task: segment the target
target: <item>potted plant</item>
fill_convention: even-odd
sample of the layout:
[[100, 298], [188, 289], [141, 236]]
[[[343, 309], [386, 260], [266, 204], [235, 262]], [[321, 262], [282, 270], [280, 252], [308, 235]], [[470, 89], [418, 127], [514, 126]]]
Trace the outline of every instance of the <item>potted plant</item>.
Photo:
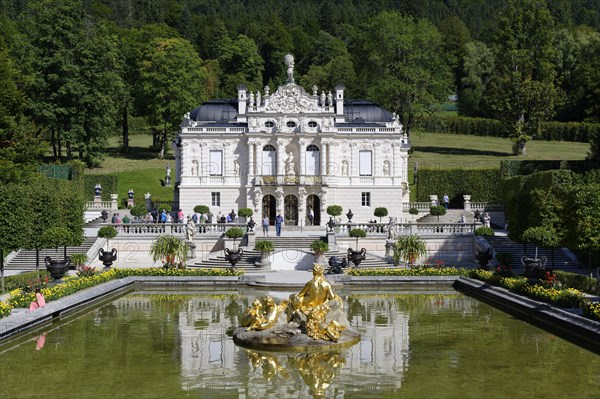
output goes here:
[[313, 251], [315, 263], [324, 264], [325, 262], [324, 254], [329, 250], [328, 243], [320, 240], [316, 240], [311, 243], [310, 248]]
[[383, 207], [378, 207], [374, 209], [374, 216], [379, 217], [380, 221], [380, 223], [382, 223], [381, 218], [386, 216], [388, 215], [388, 211], [387, 208]]
[[361, 262], [361, 261], [365, 259], [366, 255], [366, 248], [362, 248], [359, 252], [358, 248], [358, 244], [359, 238], [365, 238], [367, 235], [366, 231], [362, 229], [352, 229], [349, 233], [350, 237], [356, 238], [356, 246], [357, 250], [354, 250], [351, 248], [348, 249], [348, 256], [355, 266], [358, 266]]
[[99, 254], [99, 259], [104, 265], [106, 270], [110, 268], [113, 262], [117, 261], [117, 251], [114, 247], [110, 252], [108, 251], [109, 245], [109, 240], [115, 237], [118, 233], [116, 229], [112, 226], [104, 226], [99, 229], [97, 236], [100, 238], [106, 238], [107, 242], [107, 251], [100, 247]]
[[244, 236], [244, 233], [242, 229], [237, 227], [234, 227], [227, 230], [225, 234], [227, 238], [233, 239], [232, 249], [226, 248], [224, 249], [225, 257], [229, 262], [232, 266], [232, 270], [234, 268], [236, 263], [240, 261], [243, 254], [243, 250], [237, 247], [236, 243], [236, 239]]
[[153, 243], [150, 250], [151, 257], [154, 262], [162, 261], [164, 269], [185, 268], [188, 246], [186, 242], [172, 235], [167, 234], [159, 236]]
[[[43, 232], [42, 237], [42, 241], [46, 247], [54, 247], [56, 250], [56, 258], [52, 259], [49, 255], [45, 259], [46, 268], [54, 279], [55, 283], [60, 282], [60, 280], [66, 273], [68, 271], [71, 260], [66, 254], [66, 246], [73, 242], [73, 234], [67, 227], [51, 227]], [[58, 247], [64, 246], [64, 255], [62, 260], [58, 260]]]
[[[554, 258], [554, 248], [559, 247], [561, 240], [555, 229], [551, 226], [538, 226], [536, 227], [530, 227], [523, 232], [522, 239], [526, 242], [531, 242], [536, 245], [535, 258], [529, 258], [525, 256], [522, 258], [522, 262], [525, 267], [525, 275], [537, 276], [538, 278], [546, 269], [546, 257], [538, 258], [538, 246], [544, 248], [552, 248], [552, 258]], [[554, 265], [554, 259], [552, 259], [552, 269]]]
[[443, 206], [437, 205], [435, 205], [430, 207], [430, 214], [433, 216], [437, 216], [437, 220], [439, 223], [439, 217], [445, 215], [446, 213], [446, 208]]
[[[248, 218], [252, 217], [253, 215], [253, 210], [250, 208], [240, 208], [238, 211], [238, 213], [239, 217]], [[244, 221], [244, 222], [245, 223], [247, 220]]]
[[404, 261], [413, 266], [418, 258], [425, 255], [427, 251], [425, 242], [419, 235], [406, 235], [398, 238], [394, 246], [394, 261], [397, 265], [400, 261]]
[[255, 244], [255, 249], [261, 253], [261, 257], [259, 262], [254, 265], [260, 267], [266, 267], [270, 266], [270, 261], [269, 257], [270, 253], [274, 251], [274, 245], [271, 241], [263, 240], [258, 240]]

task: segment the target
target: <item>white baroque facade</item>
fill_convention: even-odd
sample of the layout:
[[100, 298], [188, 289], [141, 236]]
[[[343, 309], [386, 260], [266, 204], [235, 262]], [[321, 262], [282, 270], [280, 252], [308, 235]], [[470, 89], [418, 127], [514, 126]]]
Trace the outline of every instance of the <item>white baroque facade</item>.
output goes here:
[[409, 202], [408, 175], [408, 152], [410, 145], [397, 116], [368, 101], [344, 99], [344, 86], [339, 85], [332, 91], [319, 93], [315, 85], [311, 95], [293, 81], [293, 65], [288, 67], [288, 82], [273, 93], [266, 86], [263, 92], [249, 92], [245, 86], [239, 86], [237, 99], [209, 101], [185, 115], [178, 138], [174, 144], [176, 163], [176, 201], [185, 214], [190, 214], [196, 205], [208, 205], [215, 216], [246, 207], [253, 209], [256, 217], [267, 214], [273, 223], [277, 213], [281, 212], [287, 225], [307, 224], [310, 211], [314, 213], [315, 224], [326, 224], [326, 207], [334, 204], [342, 206], [345, 214], [350, 209], [354, 215], [353, 221], [364, 222], [373, 218], [374, 207], [387, 207], [390, 216], [401, 216], [403, 202]]

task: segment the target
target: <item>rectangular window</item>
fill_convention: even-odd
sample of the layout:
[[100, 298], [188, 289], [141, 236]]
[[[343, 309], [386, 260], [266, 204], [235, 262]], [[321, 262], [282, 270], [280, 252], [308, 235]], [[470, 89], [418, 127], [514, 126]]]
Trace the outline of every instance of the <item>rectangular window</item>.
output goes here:
[[359, 175], [362, 176], [372, 176], [372, 151], [361, 151], [363, 150], [359, 151]]
[[220, 192], [212, 192], [211, 195], [211, 200], [212, 206], [220, 206]]
[[212, 176], [222, 176], [222, 151], [220, 150], [211, 150], [210, 152], [209, 165], [209, 174]]
[[361, 195], [361, 200], [362, 206], [365, 206], [370, 207], [371, 205], [371, 201], [370, 192], [362, 192]]

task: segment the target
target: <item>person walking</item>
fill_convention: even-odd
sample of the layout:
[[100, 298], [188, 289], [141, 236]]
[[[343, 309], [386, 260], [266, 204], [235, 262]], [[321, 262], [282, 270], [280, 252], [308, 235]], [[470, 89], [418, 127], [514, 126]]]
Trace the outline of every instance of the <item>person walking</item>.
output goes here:
[[263, 237], [266, 235], [268, 238], [269, 224], [269, 218], [265, 215], [263, 215], [262, 222], [263, 233]]
[[314, 212], [312, 208], [310, 208], [309, 211], [308, 218], [311, 226], [312, 224], [313, 226], [314, 220]]
[[446, 193], [443, 197], [443, 204], [446, 210], [449, 208], [449, 197]]
[[276, 229], [276, 236], [281, 236], [281, 230], [282, 224], [284, 220], [280, 213], [276, 216], [276, 225], [275, 223]]

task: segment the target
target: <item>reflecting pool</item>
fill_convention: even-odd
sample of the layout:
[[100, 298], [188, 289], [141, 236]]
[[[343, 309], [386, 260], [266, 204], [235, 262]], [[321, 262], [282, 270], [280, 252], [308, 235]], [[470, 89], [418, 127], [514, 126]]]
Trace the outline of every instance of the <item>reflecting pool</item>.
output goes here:
[[361, 342], [344, 351], [305, 354], [257, 352], [235, 346], [231, 337], [242, 313], [255, 297], [267, 295], [284, 299], [291, 293], [242, 288], [234, 290], [170, 291], [137, 291], [114, 299], [76, 317], [46, 325], [38, 331], [0, 346], [0, 398], [398, 398], [600, 398], [600, 356], [508, 315], [472, 298], [453, 291], [337, 291], [344, 300], [349, 321], [361, 334]]

